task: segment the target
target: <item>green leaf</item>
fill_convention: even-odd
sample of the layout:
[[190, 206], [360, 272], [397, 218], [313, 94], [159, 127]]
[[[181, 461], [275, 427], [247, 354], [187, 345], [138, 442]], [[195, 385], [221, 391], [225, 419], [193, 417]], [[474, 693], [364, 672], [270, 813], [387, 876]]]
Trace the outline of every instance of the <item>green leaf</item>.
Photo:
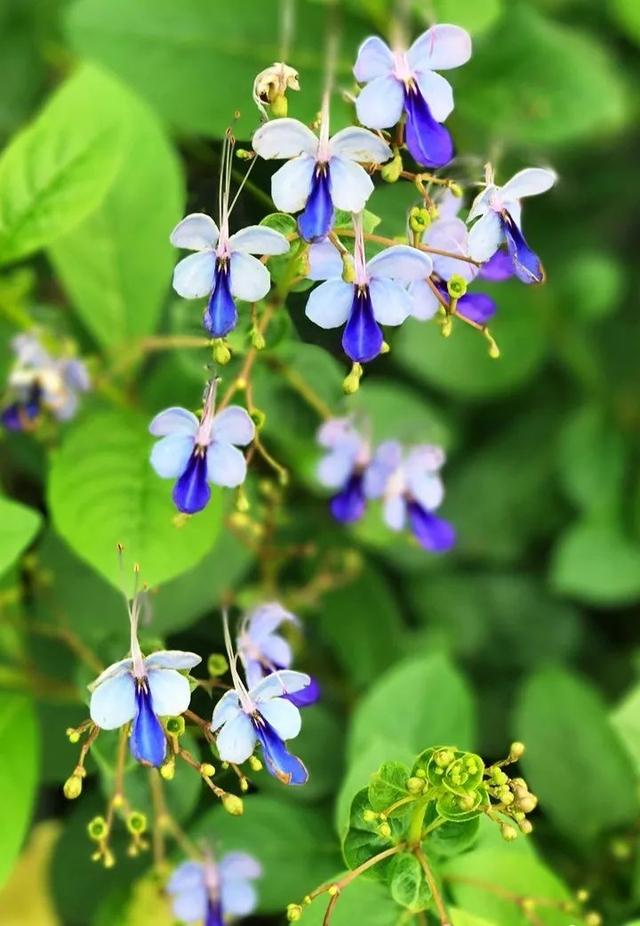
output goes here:
[[423, 844], [429, 854], [439, 858], [448, 858], [466, 851], [477, 841], [481, 817], [477, 815], [469, 819], [453, 821], [449, 820], [435, 829], [428, 837]]
[[573, 596], [582, 601], [596, 605], [623, 604], [640, 599], [640, 545], [625, 536], [616, 524], [602, 523], [585, 520], [572, 525], [562, 534], [553, 552], [551, 575], [553, 585], [559, 592]]
[[452, 926], [497, 926], [497, 922], [491, 922], [483, 917], [477, 917], [474, 913], [470, 913], [458, 908], [449, 906], [448, 912], [452, 922]]
[[407, 794], [407, 783], [409, 776], [409, 768], [398, 761], [388, 761], [383, 763], [377, 772], [370, 779], [368, 791], [368, 799], [371, 806], [375, 811], [382, 811]]
[[222, 512], [219, 493], [215, 492], [207, 509], [179, 528], [174, 525], [175, 511], [171, 497], [171, 483], [157, 477], [149, 462], [150, 440], [145, 419], [126, 411], [95, 412], [90, 418], [78, 421], [67, 433], [61, 447], [53, 458], [49, 482], [49, 504], [55, 528], [76, 554], [116, 586], [121, 583], [115, 545], [124, 544], [126, 563], [139, 562], [143, 579], [151, 586], [168, 581], [196, 565], [213, 545], [220, 526]]
[[56, 240], [50, 249], [50, 256], [80, 318], [101, 346], [111, 348], [154, 331], [163, 300], [167, 292], [173, 265], [180, 255], [169, 243], [169, 232], [183, 214], [184, 193], [181, 167], [174, 151], [152, 111], [132, 94], [122, 92], [123, 104], [130, 119], [122, 162], [113, 183], [99, 208], [67, 234]]
[[591, 842], [604, 830], [632, 821], [638, 813], [634, 768], [613, 727], [598, 693], [586, 682], [561, 669], [548, 669], [535, 674], [525, 686], [516, 712], [515, 729], [517, 738], [526, 744], [526, 750], [522, 763], [530, 789], [539, 796], [541, 805], [563, 835], [575, 842]]
[[559, 472], [565, 494], [580, 508], [586, 512], [605, 512], [616, 509], [620, 500], [626, 461], [626, 450], [623, 436], [615, 427], [602, 409], [596, 406], [586, 406], [571, 417], [563, 428], [559, 449]]
[[16, 561], [25, 548], [30, 544], [38, 530], [41, 522], [40, 513], [20, 503], [0, 496], [0, 575], [6, 572]]
[[433, 11], [430, 16], [421, 0], [414, 0], [414, 7], [417, 14], [423, 16], [426, 25], [431, 25], [434, 21], [442, 23], [454, 23], [466, 29], [474, 35], [484, 32], [498, 20], [503, 10], [503, 0], [483, 0], [482, 4], [474, 0], [433, 0]]
[[597, 321], [614, 313], [624, 292], [625, 280], [625, 269], [621, 259], [617, 255], [604, 252], [600, 249], [589, 249], [568, 260], [560, 269], [558, 287], [562, 295], [563, 303], [580, 321]]
[[39, 738], [37, 721], [31, 701], [22, 695], [0, 692], [0, 753], [2, 760], [0, 767], [0, 791], [3, 803], [3, 822], [0, 838], [0, 885], [4, 884], [18, 855], [31, 818], [37, 788], [39, 758]]
[[[400, 926], [401, 911], [391, 898], [387, 887], [366, 879], [362, 878], [353, 882], [342, 893], [331, 919], [331, 926], [354, 926], [354, 923], [362, 922], [369, 926]], [[323, 926], [323, 920], [326, 908], [326, 895], [322, 895], [310, 905], [304, 905], [300, 923], [304, 926]], [[338, 881], [341, 874], [337, 874], [331, 881]]]
[[621, 702], [611, 714], [611, 721], [620, 738], [634, 761], [636, 768], [636, 773], [640, 778], [640, 684], [636, 684], [627, 693]]
[[[393, 815], [388, 821], [391, 832], [389, 836], [382, 836], [378, 831], [380, 824], [378, 820], [369, 821], [364, 818], [364, 813], [371, 809], [368, 798], [368, 788], [356, 793], [351, 805], [348, 829], [343, 841], [343, 855], [348, 866], [353, 870], [375, 856], [399, 843], [405, 834], [406, 826], [406, 816]], [[363, 877], [385, 882], [390, 879], [394, 858], [390, 856], [363, 873]]]
[[611, 0], [608, 6], [611, 13], [622, 30], [631, 38], [640, 44], [640, 8], [635, 0]]
[[93, 67], [84, 66], [59, 88], [33, 123], [16, 136], [0, 157], [0, 187], [4, 190], [0, 206], [0, 264], [22, 258], [49, 244], [75, 226], [94, 210], [105, 196], [121, 161], [124, 137], [129, 117], [127, 106], [128, 96], [118, 82]]
[[[372, 737], [387, 737], [390, 742], [400, 743], [417, 753], [430, 745], [454, 743], [462, 748], [472, 747], [475, 734], [475, 715], [472, 697], [465, 680], [445, 656], [436, 653], [427, 655], [417, 655], [398, 663], [385, 673], [361, 700], [354, 711], [349, 737], [349, 756], [354, 757], [365, 747]], [[437, 703], [438, 711], [432, 708]]]
[[369, 424], [373, 442], [379, 442], [391, 439], [416, 443], [435, 443], [449, 450], [454, 442], [451, 428], [439, 406], [426, 400], [420, 393], [408, 386], [389, 379], [365, 381], [360, 390], [346, 400], [348, 411], [354, 412]]
[[403, 853], [394, 858], [390, 879], [390, 892], [393, 899], [399, 904], [414, 912], [427, 909], [432, 896], [431, 890], [425, 880], [423, 872], [419, 862], [415, 855], [411, 853]]
[[337, 797], [335, 812], [335, 824], [339, 834], [344, 835], [348, 826], [351, 804], [355, 794], [367, 786], [371, 777], [382, 764], [391, 757], [410, 766], [416, 751], [405, 745], [395, 742], [388, 737], [372, 734], [366, 744], [352, 757]]

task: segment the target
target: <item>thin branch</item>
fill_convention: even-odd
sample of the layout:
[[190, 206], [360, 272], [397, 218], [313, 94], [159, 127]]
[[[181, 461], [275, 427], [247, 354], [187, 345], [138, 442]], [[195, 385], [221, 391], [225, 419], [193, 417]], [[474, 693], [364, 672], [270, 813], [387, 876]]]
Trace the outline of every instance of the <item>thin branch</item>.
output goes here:
[[421, 866], [428, 884], [432, 893], [438, 914], [441, 926], [452, 926], [445, 904], [426, 856], [420, 847], [416, 847], [413, 851]]

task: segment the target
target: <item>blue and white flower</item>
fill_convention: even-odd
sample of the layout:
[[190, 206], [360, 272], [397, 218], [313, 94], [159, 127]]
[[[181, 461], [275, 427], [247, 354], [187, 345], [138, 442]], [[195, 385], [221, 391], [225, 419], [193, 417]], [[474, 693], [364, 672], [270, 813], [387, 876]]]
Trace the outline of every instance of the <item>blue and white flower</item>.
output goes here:
[[167, 740], [160, 717], [181, 715], [189, 707], [191, 691], [188, 679], [183, 673], [201, 663], [201, 658], [194, 653], [175, 650], [157, 651], [146, 657], [142, 654], [137, 637], [137, 631], [141, 602], [140, 596], [136, 595], [128, 606], [131, 632], [130, 656], [111, 665], [91, 684], [90, 715], [93, 722], [102, 729], [113, 730], [132, 722], [129, 744], [131, 753], [137, 761], [144, 765], [160, 767], [167, 757]]
[[343, 348], [352, 361], [362, 363], [370, 361], [379, 355], [383, 345], [382, 325], [401, 325], [412, 312], [412, 300], [406, 288], [407, 284], [429, 276], [434, 268], [431, 259], [427, 254], [406, 245], [392, 246], [380, 252], [367, 262], [365, 254], [361, 214], [354, 217], [355, 240], [354, 249], [355, 283], [346, 283], [340, 275], [328, 279], [311, 292], [306, 307], [306, 316], [321, 328], [328, 329], [345, 326], [342, 341]]
[[205, 926], [224, 926], [225, 918], [246, 916], [253, 912], [257, 903], [256, 890], [252, 882], [262, 876], [262, 869], [258, 861], [247, 853], [231, 852], [226, 854], [216, 863], [209, 853], [203, 861], [185, 861], [174, 870], [165, 889], [170, 896], [174, 916], [185, 923], [200, 922]]
[[365, 474], [364, 486], [367, 497], [383, 499], [383, 516], [386, 524], [394, 531], [401, 531], [408, 522], [410, 529], [421, 546], [431, 552], [446, 552], [455, 544], [455, 532], [452, 525], [434, 514], [444, 499], [444, 487], [439, 472], [446, 458], [442, 448], [430, 445], [423, 445], [412, 448], [406, 453], [398, 442], [389, 441], [379, 445]]
[[267, 771], [285, 784], [300, 785], [308, 781], [308, 773], [302, 761], [287, 750], [286, 741], [295, 738], [301, 730], [301, 713], [287, 696], [302, 690], [310, 684], [311, 678], [306, 674], [290, 670], [281, 670], [268, 675], [248, 690], [239, 676], [236, 663], [237, 657], [233, 652], [226, 614], [224, 620], [225, 641], [234, 688], [226, 692], [214, 708], [211, 727], [216, 735], [216, 744], [221, 760], [241, 764], [252, 755], [258, 742], [261, 747]]
[[213, 380], [208, 387], [200, 420], [192, 412], [180, 407], [172, 407], [156, 415], [149, 427], [150, 433], [161, 438], [152, 449], [150, 461], [157, 474], [163, 478], [177, 479], [173, 490], [173, 500], [179, 511], [191, 515], [205, 508], [211, 497], [210, 484], [226, 487], [240, 486], [246, 478], [247, 467], [244, 455], [238, 448], [248, 445], [255, 437], [255, 426], [246, 410], [238, 406], [229, 406], [216, 414], [215, 409], [215, 394], [217, 381]]
[[529, 284], [541, 283], [544, 279], [544, 271], [539, 258], [528, 246], [521, 229], [521, 199], [527, 196], [538, 195], [547, 191], [555, 184], [557, 177], [554, 171], [544, 168], [527, 168], [515, 174], [507, 183], [500, 187], [495, 184], [492, 166], [486, 165], [485, 189], [476, 197], [469, 214], [467, 222], [474, 222], [469, 235], [470, 256], [481, 262], [489, 261], [504, 241], [506, 245], [516, 276], [523, 282]]
[[454, 109], [452, 87], [437, 71], [456, 68], [466, 63], [471, 55], [471, 38], [465, 30], [455, 25], [439, 24], [432, 27], [416, 39], [408, 50], [396, 47], [393, 51], [380, 37], [368, 37], [360, 47], [354, 68], [354, 74], [359, 83], [365, 84], [356, 100], [356, 112], [361, 123], [373, 129], [388, 128], [398, 123], [404, 110], [406, 114], [405, 141], [410, 154], [418, 164], [433, 168], [444, 166], [453, 158], [453, 145], [450, 134], [442, 124]]
[[374, 188], [371, 178], [361, 164], [377, 165], [390, 159], [393, 153], [385, 141], [365, 129], [357, 127], [347, 127], [329, 139], [328, 103], [325, 99], [322, 110], [319, 137], [300, 121], [289, 118], [276, 119], [261, 126], [253, 136], [253, 146], [257, 154], [264, 159], [287, 159], [287, 163], [272, 175], [271, 188], [273, 201], [279, 210], [289, 213], [302, 212], [298, 219], [298, 226], [301, 237], [308, 241], [317, 241], [327, 236], [333, 226], [335, 209], [356, 212], [362, 211]]
[[371, 443], [359, 433], [350, 418], [340, 418], [327, 420], [320, 428], [317, 435], [317, 442], [327, 451], [317, 466], [317, 477], [322, 485], [339, 491], [331, 498], [330, 509], [333, 517], [341, 523], [353, 523], [363, 516], [366, 506], [366, 498], [364, 490], [364, 473], [371, 460]]

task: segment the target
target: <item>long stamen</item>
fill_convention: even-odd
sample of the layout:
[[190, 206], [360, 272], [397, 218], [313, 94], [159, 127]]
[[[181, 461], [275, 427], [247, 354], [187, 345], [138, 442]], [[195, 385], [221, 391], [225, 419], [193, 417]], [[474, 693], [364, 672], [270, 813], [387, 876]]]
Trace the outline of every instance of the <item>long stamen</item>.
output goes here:
[[253, 713], [254, 706], [249, 697], [248, 692], [241, 679], [237, 669], [237, 656], [234, 652], [229, 627], [228, 614], [225, 609], [222, 613], [225, 646], [233, 683], [243, 708], [248, 713]]
[[366, 261], [366, 257], [364, 241], [364, 235], [363, 218], [362, 213], [352, 215], [352, 222], [354, 230], [354, 266], [356, 283], [361, 286], [367, 284]]
[[130, 647], [131, 657], [133, 661], [133, 674], [139, 679], [144, 677], [145, 673], [144, 664], [144, 659], [140, 647], [137, 636], [141, 602], [141, 594], [138, 587], [139, 583], [139, 576], [140, 568], [138, 564], [134, 564], [134, 583], [133, 596], [130, 602], [128, 602], [128, 608], [130, 623]]

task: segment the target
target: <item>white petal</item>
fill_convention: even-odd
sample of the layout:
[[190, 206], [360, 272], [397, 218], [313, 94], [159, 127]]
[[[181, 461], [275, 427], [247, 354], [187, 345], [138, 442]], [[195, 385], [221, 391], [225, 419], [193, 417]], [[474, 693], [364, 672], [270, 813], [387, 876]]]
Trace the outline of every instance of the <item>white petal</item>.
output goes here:
[[415, 40], [408, 52], [409, 65], [413, 71], [426, 69], [441, 70], [459, 67], [468, 61], [471, 56], [472, 47], [470, 34], [458, 26], [446, 24], [439, 24], [433, 26]]
[[265, 677], [248, 693], [252, 702], [261, 704], [275, 697], [280, 697], [285, 694], [297, 692], [308, 686], [311, 680], [307, 674], [292, 670], [280, 670]]
[[367, 264], [367, 271], [371, 277], [385, 277], [408, 283], [418, 279], [426, 278], [431, 274], [433, 267], [431, 256], [407, 245], [397, 245], [389, 247], [375, 255]]
[[275, 698], [260, 704], [260, 713], [275, 730], [282, 740], [288, 740], [294, 738], [299, 734], [301, 727], [301, 717], [299, 709], [289, 701], [283, 698]]
[[322, 485], [331, 488], [340, 488], [344, 485], [354, 469], [354, 454], [344, 451], [341, 447], [325, 455], [318, 464], [316, 474], [319, 481]]
[[135, 694], [135, 683], [131, 674], [128, 672], [106, 680], [95, 688], [92, 694], [90, 702], [90, 715], [93, 722], [103, 729], [109, 730], [118, 728], [133, 719], [136, 711]]
[[257, 904], [257, 892], [253, 884], [241, 879], [225, 879], [223, 875], [220, 891], [221, 901], [222, 907], [226, 914], [236, 917], [241, 917], [246, 916], [254, 910]]
[[189, 706], [191, 695], [190, 685], [186, 677], [174, 669], [151, 669], [148, 673], [148, 682], [155, 713], [160, 716], [176, 716], [184, 712]]
[[408, 481], [411, 494], [422, 506], [428, 510], [434, 510], [440, 505], [444, 497], [444, 488], [441, 478], [435, 473], [423, 473], [410, 476]]
[[227, 721], [217, 735], [216, 740], [217, 749], [221, 759], [228, 762], [241, 763], [247, 760], [254, 750], [256, 739], [256, 735], [252, 722], [244, 712], [240, 711], [234, 718]]
[[182, 434], [172, 434], [163, 438], [154, 445], [151, 451], [150, 460], [151, 465], [157, 474], [162, 478], [177, 478], [184, 472], [194, 447], [194, 437]]
[[259, 862], [252, 856], [243, 852], [229, 852], [220, 859], [218, 866], [222, 881], [227, 879], [232, 880], [242, 880], [255, 879], [261, 877], [263, 870]]
[[269, 271], [263, 263], [251, 255], [236, 251], [231, 254], [230, 261], [230, 288], [232, 296], [245, 301], [254, 302], [263, 298], [269, 291], [271, 283]]
[[208, 904], [208, 893], [202, 877], [201, 883], [188, 890], [176, 893], [172, 896], [171, 903], [173, 915], [182, 922], [187, 923], [192, 923], [204, 920], [207, 914]]
[[[423, 237], [424, 244], [436, 248], [467, 256], [469, 251], [469, 232], [464, 222], [460, 219], [454, 217], [446, 219], [439, 219], [429, 228]], [[455, 274], [462, 277], [465, 281], [470, 282], [478, 274], [478, 268], [468, 261], [460, 260], [439, 255], [432, 255], [434, 271], [446, 281]]]
[[149, 432], [155, 436], [161, 436], [173, 434], [181, 434], [195, 436], [199, 426], [198, 418], [191, 412], [181, 407], [171, 407], [155, 415], [149, 426]]
[[425, 321], [433, 318], [440, 306], [440, 302], [429, 285], [425, 280], [418, 280], [410, 284], [408, 291], [412, 300], [412, 306], [411, 315], [416, 319], [420, 321]]
[[469, 255], [477, 261], [486, 261], [493, 255], [499, 246], [502, 238], [502, 229], [500, 219], [494, 211], [488, 212], [474, 224], [469, 233]]
[[159, 669], [166, 669], [185, 670], [190, 669], [198, 665], [202, 661], [201, 657], [192, 652], [176, 650], [162, 651], [154, 652], [144, 659], [146, 670]]
[[346, 323], [350, 312], [354, 296], [354, 287], [340, 279], [332, 279], [320, 284], [310, 295], [307, 301], [305, 312], [307, 317], [321, 328], [328, 329], [339, 327]]
[[364, 128], [356, 127], [346, 127], [334, 135], [330, 140], [329, 147], [331, 155], [348, 159], [363, 163], [382, 163], [392, 157], [392, 151], [388, 144], [373, 133]]
[[390, 280], [377, 278], [370, 281], [370, 294], [374, 317], [379, 324], [395, 326], [402, 324], [411, 313], [412, 303], [409, 293], [401, 285]]
[[181, 296], [188, 299], [199, 298], [209, 295], [213, 287], [216, 260], [214, 252], [208, 250], [195, 253], [183, 259], [176, 265], [173, 275], [173, 289]]
[[433, 71], [428, 70], [416, 73], [416, 80], [420, 91], [427, 103], [434, 119], [439, 122], [444, 122], [453, 110], [454, 106], [452, 87], [445, 78]]
[[274, 203], [280, 211], [292, 213], [303, 209], [309, 196], [311, 189], [313, 174], [316, 164], [315, 158], [306, 155], [302, 155], [289, 161], [273, 174], [271, 180], [271, 193]]
[[305, 153], [315, 158], [319, 143], [317, 136], [305, 125], [300, 121], [290, 118], [280, 118], [271, 121], [261, 126], [255, 133], [253, 137], [253, 147], [259, 156], [266, 159], [280, 158], [287, 159]]
[[251, 254], [266, 255], [278, 255], [286, 253], [290, 246], [286, 238], [274, 229], [264, 226], [255, 225], [244, 228], [230, 237], [228, 244], [231, 251], [235, 250]]
[[329, 162], [329, 179], [331, 198], [336, 208], [350, 212], [359, 212], [363, 210], [366, 203], [374, 188], [373, 182], [367, 172], [357, 163], [334, 155]]
[[126, 658], [110, 665], [92, 682], [88, 686], [89, 691], [93, 691], [107, 679], [114, 678], [132, 670], [133, 662], [132, 658]]
[[242, 710], [239, 700], [238, 695], [235, 690], [228, 690], [216, 704], [212, 716], [211, 729], [215, 731], [228, 721], [236, 717]]
[[375, 78], [361, 90], [356, 99], [356, 111], [358, 119], [362, 124], [373, 129], [379, 129], [391, 127], [398, 122], [402, 114], [404, 103], [404, 92], [402, 83], [392, 75]]
[[198, 251], [208, 249], [213, 250], [218, 242], [219, 232], [217, 225], [211, 217], [203, 213], [193, 213], [184, 218], [173, 230], [170, 237], [171, 242], [175, 247]]
[[241, 446], [249, 444], [255, 436], [255, 425], [247, 411], [239, 406], [229, 406], [215, 416], [212, 424], [211, 435], [214, 440]]
[[241, 451], [231, 444], [214, 440], [210, 445], [207, 451], [207, 474], [209, 481], [217, 485], [227, 487], [235, 487], [243, 483], [246, 477], [247, 468], [246, 461]]
[[383, 518], [388, 527], [392, 530], [399, 531], [403, 529], [406, 519], [406, 503], [404, 498], [400, 495], [390, 495], [385, 500], [383, 504]]
[[308, 279], [316, 281], [321, 281], [333, 278], [340, 277], [343, 271], [343, 266], [342, 259], [338, 250], [331, 240], [327, 238], [322, 241], [311, 244], [308, 251], [309, 261]]
[[475, 198], [473, 202], [467, 218], [467, 223], [471, 222], [475, 219], [486, 214], [490, 207], [490, 203], [498, 188], [492, 185], [482, 190]]
[[541, 194], [549, 190], [557, 182], [557, 174], [550, 169], [538, 168], [527, 168], [518, 172], [501, 188], [500, 195], [503, 200], [518, 199], [523, 197]]
[[388, 45], [380, 38], [376, 36], [370, 36], [360, 45], [353, 71], [355, 77], [358, 82], [365, 83], [389, 73], [393, 67], [394, 61], [392, 53]]

